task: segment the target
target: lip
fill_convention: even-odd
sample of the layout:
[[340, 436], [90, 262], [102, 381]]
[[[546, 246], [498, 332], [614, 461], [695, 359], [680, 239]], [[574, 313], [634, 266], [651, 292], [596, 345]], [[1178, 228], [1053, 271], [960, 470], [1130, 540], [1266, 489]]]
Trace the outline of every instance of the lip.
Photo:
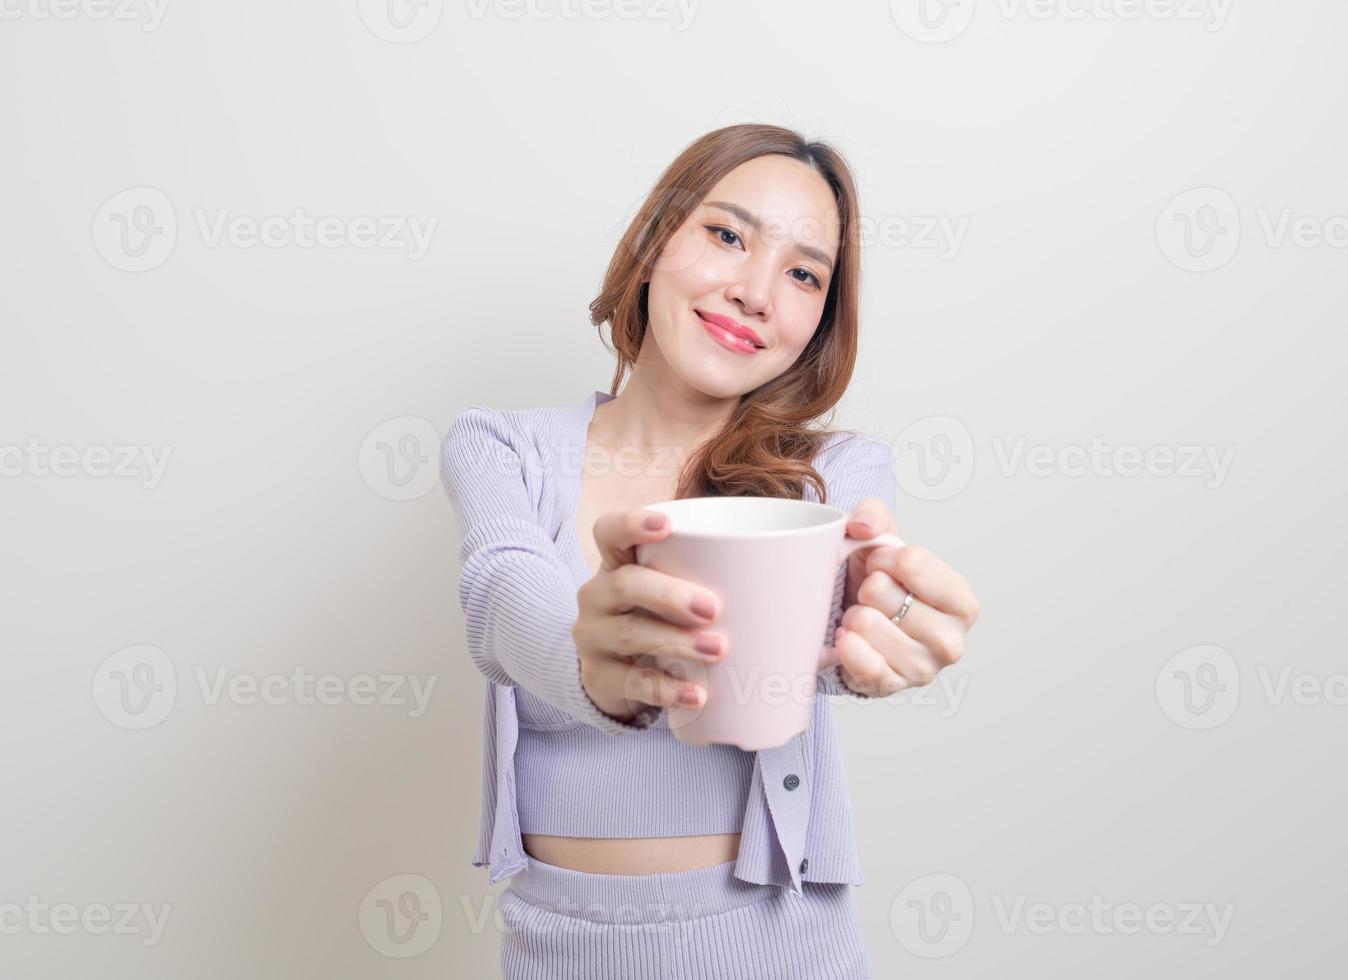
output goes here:
[[717, 329], [712, 331], [714, 336], [718, 331], [723, 331], [735, 337], [753, 344], [755, 348], [762, 349], [765, 345], [760, 336], [754, 331], [731, 318], [695, 309], [695, 313], [704, 323]]

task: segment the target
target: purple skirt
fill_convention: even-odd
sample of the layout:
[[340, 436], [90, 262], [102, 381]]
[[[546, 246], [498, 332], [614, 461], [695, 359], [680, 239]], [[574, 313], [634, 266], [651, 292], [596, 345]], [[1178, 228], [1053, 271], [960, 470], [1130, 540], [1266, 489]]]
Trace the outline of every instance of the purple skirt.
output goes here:
[[867, 980], [871, 975], [852, 884], [802, 882], [803, 896], [771, 885], [747, 883], [733, 876], [734, 861], [688, 871], [630, 875], [580, 872], [545, 863], [526, 854], [527, 867], [512, 877], [498, 905], [504, 927], [501, 950], [503, 976], [508, 980], [778, 980]]

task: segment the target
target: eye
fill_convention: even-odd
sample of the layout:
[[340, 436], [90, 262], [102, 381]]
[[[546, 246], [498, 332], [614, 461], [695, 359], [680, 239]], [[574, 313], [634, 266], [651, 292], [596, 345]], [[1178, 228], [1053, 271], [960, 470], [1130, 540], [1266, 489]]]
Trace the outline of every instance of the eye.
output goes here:
[[710, 231], [717, 235], [718, 239], [723, 244], [733, 244], [720, 237], [722, 233], [732, 236], [738, 243], [739, 237], [737, 232], [723, 226], [711, 225], [705, 225], [706, 230]]
[[[733, 245], [741, 241], [739, 234], [732, 229], [723, 226], [708, 224], [703, 227], [716, 235], [721, 244]], [[803, 284], [812, 284], [817, 289], [821, 289], [822, 285], [818, 277], [807, 269], [797, 268], [790, 271], [794, 273], [799, 272], [804, 274], [806, 278], [794, 280]], [[722, 235], [730, 236], [734, 241], [727, 241]]]
[[797, 279], [798, 282], [813, 282], [816, 289], [821, 288], [820, 279], [807, 269], [801, 268], [791, 269], [792, 273], [803, 272], [809, 279]]

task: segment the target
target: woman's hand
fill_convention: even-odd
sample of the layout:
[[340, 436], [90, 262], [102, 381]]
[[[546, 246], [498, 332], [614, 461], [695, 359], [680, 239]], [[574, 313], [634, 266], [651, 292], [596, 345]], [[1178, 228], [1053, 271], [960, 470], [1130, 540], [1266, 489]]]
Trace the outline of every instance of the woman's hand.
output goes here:
[[695, 683], [681, 680], [643, 659], [647, 655], [681, 658], [696, 664], [714, 663], [724, 657], [727, 645], [724, 635], [706, 630], [720, 612], [719, 598], [708, 589], [635, 563], [636, 544], [661, 540], [669, 534], [669, 517], [654, 510], [634, 509], [608, 512], [597, 519], [593, 530], [602, 560], [601, 569], [577, 591], [579, 614], [571, 633], [580, 659], [581, 684], [598, 709], [620, 721], [632, 721], [644, 705], [700, 707], [705, 701], [706, 689]]
[[[883, 696], [932, 683], [938, 672], [961, 658], [967, 634], [979, 617], [979, 602], [964, 578], [922, 546], [909, 545], [902, 548], [883, 546], [858, 551], [849, 559], [841, 622], [834, 642], [838, 650], [840, 679], [852, 690], [871, 696]], [[849, 518], [847, 533], [850, 538], [868, 539], [883, 532], [896, 532], [894, 521], [885, 503], [875, 497], [859, 501]], [[914, 596], [912, 604], [898, 624], [892, 622], [910, 591]]]

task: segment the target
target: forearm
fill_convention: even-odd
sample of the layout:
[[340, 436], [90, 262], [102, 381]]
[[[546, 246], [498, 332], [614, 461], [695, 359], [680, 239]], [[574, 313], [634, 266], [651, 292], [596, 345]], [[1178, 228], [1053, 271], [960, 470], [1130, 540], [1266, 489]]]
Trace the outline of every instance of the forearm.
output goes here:
[[630, 723], [611, 718], [596, 707], [581, 684], [579, 661], [571, 633], [577, 615], [576, 596], [564, 574], [549, 558], [525, 549], [488, 549], [471, 555], [465, 563], [459, 594], [465, 614], [468, 648], [475, 665], [489, 679], [497, 683], [523, 686], [546, 703], [608, 734], [623, 734], [648, 728], [657, 712], [644, 712]]

